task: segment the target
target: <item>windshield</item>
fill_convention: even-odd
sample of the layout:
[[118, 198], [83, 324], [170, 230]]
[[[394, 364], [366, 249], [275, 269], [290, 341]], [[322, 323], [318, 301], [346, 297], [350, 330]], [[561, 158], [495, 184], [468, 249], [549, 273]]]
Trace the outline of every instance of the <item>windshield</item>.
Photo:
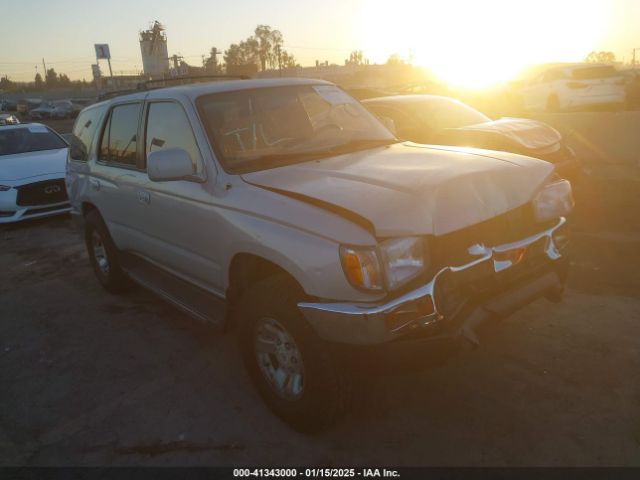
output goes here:
[[415, 109], [415, 113], [422, 123], [434, 131], [451, 128], [458, 128], [492, 121], [489, 117], [461, 102], [453, 99], [440, 98], [435, 100], [429, 100], [418, 103]]
[[375, 147], [396, 142], [395, 137], [359, 103], [337, 87], [330, 85], [303, 85], [295, 86], [264, 88], [221, 93], [201, 97], [198, 102], [209, 137], [226, 169], [237, 172], [255, 171], [293, 163]]
[[65, 142], [57, 135], [44, 126], [40, 125], [31, 125], [19, 128], [9, 128], [0, 130], [0, 155], [9, 155], [36, 151], [60, 149], [67, 146]]

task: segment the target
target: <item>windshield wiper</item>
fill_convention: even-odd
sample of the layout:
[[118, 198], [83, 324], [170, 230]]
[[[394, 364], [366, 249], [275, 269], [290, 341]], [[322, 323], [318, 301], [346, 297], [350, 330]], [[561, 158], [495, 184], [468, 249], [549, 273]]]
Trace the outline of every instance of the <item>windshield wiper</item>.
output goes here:
[[394, 138], [392, 139], [359, 139], [350, 141], [346, 143], [330, 147], [326, 151], [332, 154], [341, 154], [374, 148], [395, 144], [400, 142], [400, 140]]
[[399, 143], [399, 139], [360, 139], [351, 141], [341, 144], [335, 145], [319, 150], [285, 153], [279, 153], [264, 155], [242, 161], [241, 163], [233, 167], [233, 171], [253, 171], [257, 169], [273, 168], [289, 164], [298, 163], [359, 151]]

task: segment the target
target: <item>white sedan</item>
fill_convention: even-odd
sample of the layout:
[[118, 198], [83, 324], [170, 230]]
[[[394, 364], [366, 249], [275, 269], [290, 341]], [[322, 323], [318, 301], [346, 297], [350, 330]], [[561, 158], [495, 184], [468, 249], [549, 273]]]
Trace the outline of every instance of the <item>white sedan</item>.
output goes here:
[[34, 123], [30, 124], [9, 125], [0, 127], [0, 223], [9, 223], [29, 219], [65, 213], [70, 210], [65, 184], [65, 168], [68, 146], [64, 139], [52, 130], [41, 124]]
[[568, 110], [576, 110], [588, 107], [608, 105], [622, 107], [626, 103], [625, 78], [613, 66], [595, 64], [570, 64], [547, 68], [532, 79], [522, 91], [523, 106], [526, 110], [556, 112]]

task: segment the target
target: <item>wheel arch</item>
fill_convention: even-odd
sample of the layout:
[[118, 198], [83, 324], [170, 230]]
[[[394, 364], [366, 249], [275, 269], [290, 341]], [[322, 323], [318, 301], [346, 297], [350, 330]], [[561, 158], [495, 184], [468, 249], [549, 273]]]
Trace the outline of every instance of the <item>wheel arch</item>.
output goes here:
[[298, 286], [302, 294], [304, 291], [303, 282], [286, 267], [272, 259], [268, 259], [264, 256], [259, 254], [247, 252], [239, 252], [234, 255], [229, 264], [227, 278], [227, 284], [226, 297], [231, 307], [235, 306], [246, 290], [256, 283], [266, 278], [277, 275], [282, 275], [288, 277], [292, 284]]

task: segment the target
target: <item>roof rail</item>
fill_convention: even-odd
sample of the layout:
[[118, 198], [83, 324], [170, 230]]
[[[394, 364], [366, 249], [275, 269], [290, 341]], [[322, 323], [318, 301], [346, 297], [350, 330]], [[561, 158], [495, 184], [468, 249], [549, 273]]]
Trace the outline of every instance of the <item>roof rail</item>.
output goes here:
[[127, 90], [109, 91], [101, 93], [97, 98], [98, 102], [114, 98], [114, 97], [136, 93], [140, 90], [133, 89], [129, 89]]
[[203, 82], [214, 80], [246, 80], [252, 78], [245, 75], [200, 75], [196, 76], [174, 77], [170, 78], [149, 80], [138, 84], [138, 90], [149, 90], [168, 87], [168, 84], [176, 84], [180, 85]]
[[104, 92], [98, 96], [98, 101], [102, 101], [114, 98], [115, 97], [136, 93], [143, 91], [151, 90], [168, 87], [167, 83], [180, 85], [183, 84], [196, 83], [217, 80], [231, 80], [235, 79], [240, 80], [246, 80], [252, 78], [245, 75], [202, 75], [200, 76], [193, 76], [175, 77], [163, 79], [150, 80], [138, 83], [136, 89], [132, 89]]

